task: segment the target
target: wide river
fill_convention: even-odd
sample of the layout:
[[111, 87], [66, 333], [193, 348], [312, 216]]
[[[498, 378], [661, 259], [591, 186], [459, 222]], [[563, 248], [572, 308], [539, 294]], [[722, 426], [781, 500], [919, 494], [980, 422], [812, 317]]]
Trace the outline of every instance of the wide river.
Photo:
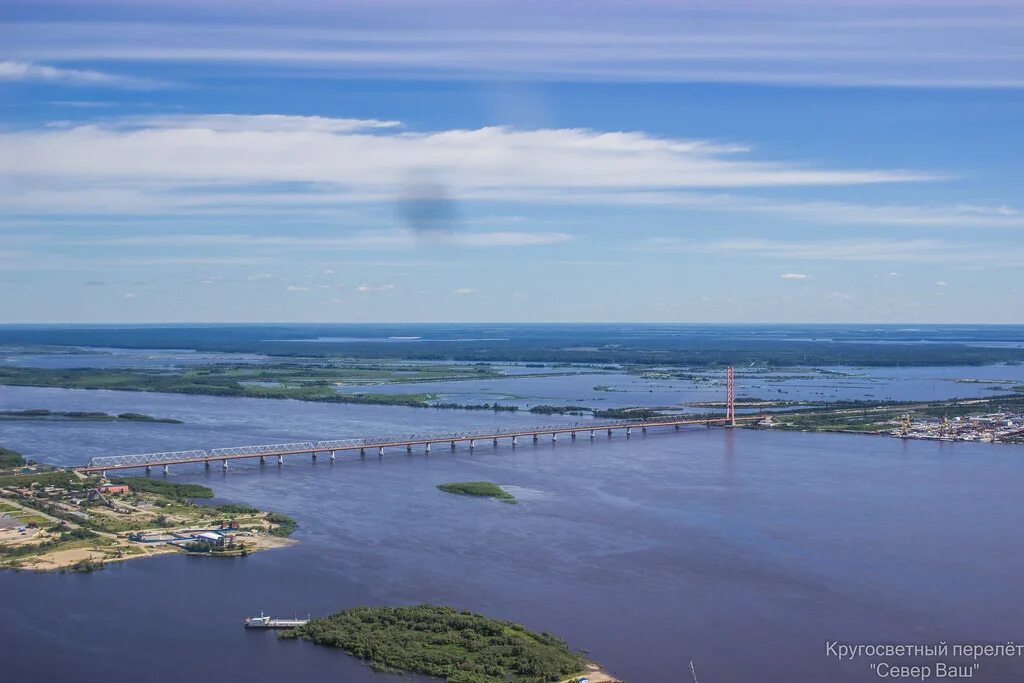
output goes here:
[[[319, 615], [358, 605], [445, 603], [558, 634], [631, 683], [690, 681], [687, 662], [693, 660], [701, 683], [877, 681], [869, 659], [840, 662], [826, 655], [825, 643], [1024, 642], [1023, 447], [904, 441], [889, 438], [704, 428], [601, 439], [460, 449], [341, 458], [335, 465], [294, 457], [282, 467], [234, 464], [228, 474], [191, 465], [173, 468], [171, 480], [209, 484], [221, 499], [285, 512], [300, 521], [294, 546], [227, 561], [174, 556], [126, 562], [89, 575], [0, 572], [0, 679], [7, 681], [357, 681], [390, 681], [337, 651], [244, 631], [241, 619], [252, 614]], [[76, 465], [95, 455], [533, 423], [534, 416], [266, 400], [0, 387], [0, 409], [133, 411], [185, 420], [185, 424], [0, 421], [0, 443], [47, 462]], [[516, 493], [519, 506], [449, 495], [434, 488], [439, 482], [490, 479]], [[1024, 658], [983, 659], [974, 679], [995, 682], [1024, 680]]]

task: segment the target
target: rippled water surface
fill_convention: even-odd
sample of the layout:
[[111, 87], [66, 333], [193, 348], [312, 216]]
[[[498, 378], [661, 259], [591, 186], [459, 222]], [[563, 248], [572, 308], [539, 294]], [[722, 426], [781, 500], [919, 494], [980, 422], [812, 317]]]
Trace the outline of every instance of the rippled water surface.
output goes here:
[[[1020, 641], [1024, 626], [1022, 507], [1024, 448], [985, 444], [907, 442], [881, 437], [712, 429], [616, 437], [468, 449], [340, 458], [336, 465], [295, 457], [282, 467], [235, 463], [227, 474], [186, 465], [172, 469], [172, 481], [206, 483], [223, 499], [292, 514], [301, 524], [292, 547], [229, 560], [177, 556], [122, 563], [91, 575], [0, 573], [0, 672], [10, 681], [137, 681], [388, 680], [339, 653], [242, 630], [241, 619], [263, 610], [274, 615], [321, 614], [361, 604], [445, 603], [557, 633], [631, 682], [686, 681], [684, 666], [693, 658], [702, 682], [872, 681], [877, 678], [865, 661], [838, 663], [825, 656], [825, 640], [853, 642]], [[41, 460], [72, 465], [96, 455], [537, 422], [532, 416], [266, 400], [0, 387], [0, 407], [133, 411], [186, 420], [183, 424], [0, 422], [0, 442]], [[521, 501], [517, 506], [441, 493], [436, 483], [486, 479], [508, 487]], [[1024, 679], [1024, 662], [986, 660], [977, 681], [1015, 681]]]

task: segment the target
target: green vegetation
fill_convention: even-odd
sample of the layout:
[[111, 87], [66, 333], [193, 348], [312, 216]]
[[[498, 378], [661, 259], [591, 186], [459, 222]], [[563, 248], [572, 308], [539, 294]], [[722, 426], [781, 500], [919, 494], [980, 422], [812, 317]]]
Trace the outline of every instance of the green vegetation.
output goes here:
[[23, 419], [79, 420], [90, 421], [133, 421], [181, 424], [180, 420], [168, 418], [158, 418], [144, 414], [127, 412], [117, 415], [108, 414], [104, 412], [86, 411], [53, 411], [46, 409], [26, 409], [28, 410], [0, 411], [0, 420]]
[[298, 522], [289, 516], [276, 512], [268, 512], [266, 516], [266, 520], [273, 525], [269, 531], [271, 535], [282, 537], [290, 536], [298, 527]]
[[654, 418], [662, 415], [662, 411], [658, 409], [646, 408], [612, 408], [614, 409], [593, 410], [593, 416], [597, 418], [632, 420], [638, 420]]
[[[222, 364], [198, 367], [155, 369], [120, 368], [47, 369], [15, 367], [0, 367], [0, 385], [6, 385], [119, 390], [262, 398], [275, 398], [338, 403], [392, 405], [411, 407], [429, 407], [436, 396], [429, 393], [376, 394], [372, 393], [340, 393], [336, 386], [386, 381], [419, 382], [500, 376], [489, 369], [461, 366], [428, 366], [407, 370], [403, 368], [386, 369], [378, 363], [367, 368], [365, 364], [341, 365], [307, 359], [307, 361], [266, 365]], [[55, 413], [45, 410], [14, 411], [7, 418], [30, 419], [50, 418], [166, 422], [178, 422], [129, 412], [114, 416], [103, 413]], [[490, 406], [470, 406], [476, 409], [501, 409]], [[438, 407], [463, 407], [455, 403]]]
[[184, 502], [190, 499], [203, 498], [212, 498], [214, 494], [210, 488], [195, 484], [182, 484], [142, 477], [128, 477], [112, 480], [116, 483], [127, 485], [131, 491], [157, 494], [180, 502]]
[[437, 488], [443, 491], [454, 494], [463, 495], [494, 498], [509, 503], [516, 503], [517, 501], [514, 496], [492, 482], [479, 481], [477, 482], [459, 482], [440, 484]]
[[74, 474], [66, 471], [47, 471], [5, 476], [0, 477], [0, 486], [29, 486], [35, 482], [43, 486], [63, 486], [67, 488], [80, 489], [85, 488], [85, 483]]
[[220, 512], [228, 514], [258, 514], [260, 511], [256, 508], [248, 505], [228, 503], [230, 504], [226, 504], [218, 505], [215, 509]]
[[1015, 393], [1002, 396], [980, 399], [957, 399], [929, 402], [871, 401], [838, 401], [807, 409], [773, 413], [777, 428], [804, 431], [837, 431], [867, 433], [887, 432], [893, 428], [903, 415], [910, 415], [912, 419], [947, 417], [951, 418], [1000, 412], [1019, 412], [1024, 410], [1024, 396]]
[[0, 447], [0, 469], [10, 469], [25, 466], [27, 463], [23, 456], [18, 452], [6, 448]]
[[546, 405], [539, 405], [529, 408], [530, 413], [550, 415], [551, 414], [561, 414], [580, 415], [588, 413], [592, 410], [586, 406], [568, 405], [564, 406]]
[[377, 671], [408, 672], [443, 678], [450, 683], [541, 683], [562, 680], [585, 669], [586, 661], [582, 656], [569, 651], [565, 642], [548, 633], [534, 633], [515, 623], [490, 619], [480, 615], [447, 607], [426, 604], [412, 607], [380, 608], [359, 607], [314, 620], [301, 627], [285, 633], [283, 637], [304, 638], [318, 644], [338, 648], [365, 661]]

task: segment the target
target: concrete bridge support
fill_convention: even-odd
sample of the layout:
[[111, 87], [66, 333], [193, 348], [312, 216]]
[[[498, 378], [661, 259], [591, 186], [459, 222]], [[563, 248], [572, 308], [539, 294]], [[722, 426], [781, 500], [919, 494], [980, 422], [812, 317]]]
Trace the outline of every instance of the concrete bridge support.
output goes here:
[[360, 448], [360, 455], [361, 457], [365, 457], [365, 448]]
[[471, 451], [475, 449], [475, 441], [474, 439], [470, 439], [469, 442], [469, 448]]
[[513, 435], [511, 445], [512, 443], [513, 448], [517, 446], [517, 437]]
[[595, 430], [591, 429], [589, 435], [589, 437], [592, 441], [595, 437]]
[[552, 433], [551, 435], [551, 439], [552, 443], [558, 442], [557, 441], [557, 433]]
[[612, 431], [613, 430], [609, 429], [607, 431], [607, 435], [610, 439], [612, 436]]
[[279, 455], [277, 459], [277, 464], [279, 467], [284, 465], [284, 460], [283, 456]]
[[[151, 474], [151, 466], [147, 465], [145, 469], [147, 477], [148, 476]], [[105, 477], [105, 472], [104, 475]]]
[[332, 450], [330, 453], [330, 462], [333, 463], [336, 461], [336, 451]]
[[209, 460], [205, 460], [207, 461], [204, 461], [204, 468], [207, 470], [209, 470], [211, 466]]
[[574, 441], [576, 440], [577, 436], [577, 432], [573, 431], [572, 433], [571, 431], [571, 440]]
[[166, 476], [169, 474], [169, 467], [168, 465], [164, 465], [163, 468], [163, 475]]
[[428, 455], [431, 451], [431, 445], [429, 442], [425, 444], [425, 453], [428, 453]]
[[532, 437], [534, 443], [537, 443], [539, 438], [538, 435], [539, 434], [533, 434]]
[[259, 460], [259, 464], [262, 466], [266, 464], [266, 461], [265, 456], [261, 455]]
[[456, 449], [456, 443], [453, 439], [450, 444], [450, 450], [455, 451]]
[[626, 430], [626, 436], [629, 437], [631, 436], [631, 428], [627, 427]]
[[311, 451], [311, 461], [312, 463], [316, 463], [317, 459], [317, 454], [315, 451]]
[[494, 438], [492, 444], [494, 448], [497, 448], [498, 446], [498, 439], [496, 438]]
[[382, 445], [378, 450], [378, 455], [379, 457], [383, 457], [384, 455], [384, 448]]
[[222, 468], [224, 471], [228, 470], [229, 464], [228, 466], [228, 461], [229, 460], [225, 459], [222, 462]]
[[406, 447], [407, 454], [411, 454], [412, 452], [412, 445], [410, 444], [409, 443]]

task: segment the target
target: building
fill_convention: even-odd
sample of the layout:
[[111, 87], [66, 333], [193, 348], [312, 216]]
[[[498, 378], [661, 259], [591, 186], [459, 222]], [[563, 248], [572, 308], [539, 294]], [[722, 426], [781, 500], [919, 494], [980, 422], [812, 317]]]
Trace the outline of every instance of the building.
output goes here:
[[126, 494], [130, 491], [128, 485], [113, 484], [97, 486], [97, 490], [101, 493], [106, 494]]
[[213, 532], [201, 532], [195, 535], [195, 541], [215, 547], [223, 547], [225, 543], [225, 538], [223, 535]]

